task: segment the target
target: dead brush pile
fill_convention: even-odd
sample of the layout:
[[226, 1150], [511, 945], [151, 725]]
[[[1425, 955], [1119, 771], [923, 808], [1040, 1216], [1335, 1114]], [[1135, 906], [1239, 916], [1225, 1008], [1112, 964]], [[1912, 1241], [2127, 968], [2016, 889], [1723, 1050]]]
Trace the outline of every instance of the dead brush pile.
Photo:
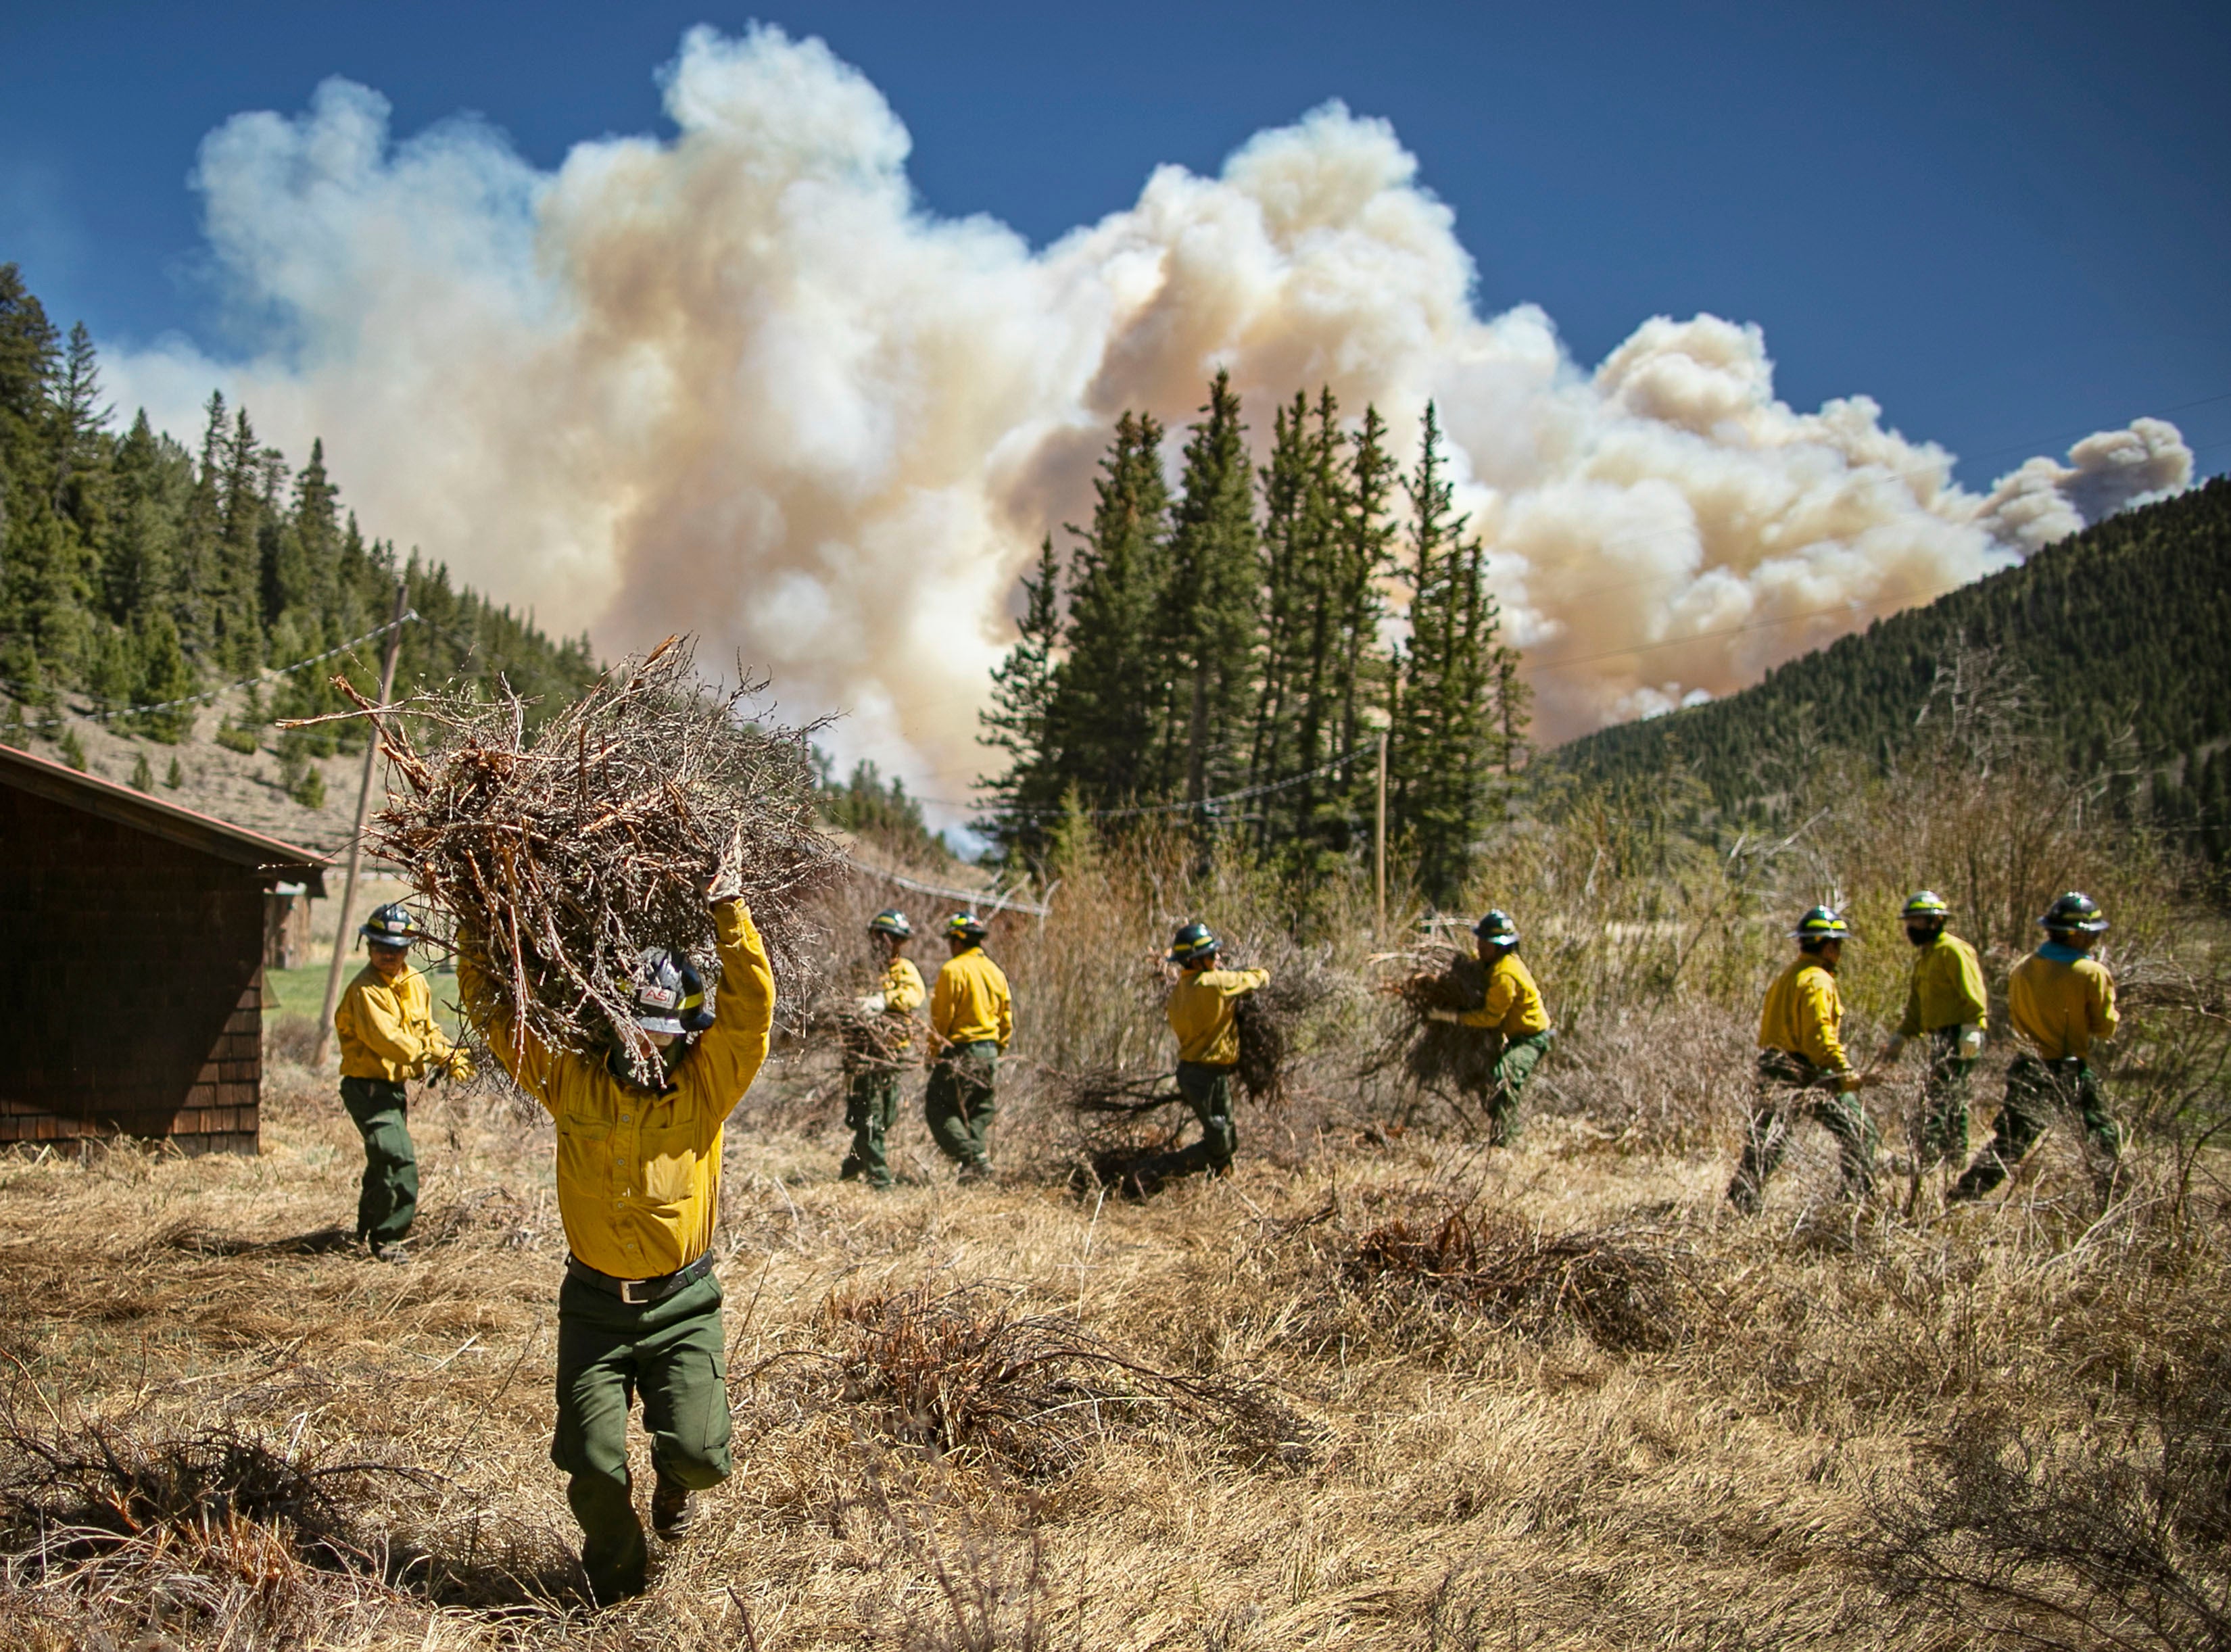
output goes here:
[[1545, 1339], [1568, 1327], [1580, 1329], [1608, 1352], [1652, 1351], [1674, 1347], [1686, 1337], [1693, 1294], [1687, 1250], [1661, 1233], [1641, 1228], [1580, 1229], [1551, 1235], [1508, 1216], [1471, 1216], [1456, 1210], [1435, 1223], [1394, 1220], [1366, 1232], [1345, 1265], [1348, 1283], [1365, 1292], [1479, 1312], [1492, 1317], [1497, 1329]]
[[0, 1610], [0, 1630], [22, 1645], [49, 1626], [98, 1624], [182, 1635], [192, 1643], [305, 1644], [340, 1609], [398, 1604], [384, 1575], [398, 1558], [364, 1527], [354, 1510], [375, 1464], [314, 1465], [229, 1429], [150, 1441], [120, 1427], [94, 1426], [71, 1436], [40, 1434], [9, 1415], [0, 1419], [0, 1547], [9, 1604]]
[[374, 815], [366, 841], [372, 852], [395, 862], [487, 983], [492, 1003], [517, 1031], [560, 1050], [584, 1051], [617, 1042], [647, 1079], [653, 1057], [627, 1006], [630, 968], [645, 947], [670, 947], [689, 955], [711, 979], [715, 939], [702, 891], [717, 871], [746, 897], [789, 998], [812, 973], [811, 897], [837, 874], [839, 851], [815, 823], [808, 739], [814, 728], [773, 728], [747, 720], [744, 703], [766, 686], [748, 681], [724, 696], [698, 681], [688, 641], [670, 637], [642, 659], [622, 665], [533, 731], [516, 696], [489, 702], [456, 688], [423, 694], [390, 708], [359, 704], [372, 717], [404, 788]]
[[834, 1351], [793, 1352], [824, 1366], [836, 1380], [824, 1399], [845, 1405], [890, 1442], [960, 1464], [983, 1462], [1025, 1479], [1044, 1479], [1075, 1468], [1103, 1440], [1142, 1437], [1171, 1428], [1215, 1439], [1243, 1462], [1300, 1464], [1310, 1459], [1312, 1430], [1265, 1382], [1157, 1370], [1089, 1333], [1066, 1316], [1018, 1314], [1010, 1294], [984, 1285], [941, 1293], [922, 1287], [832, 1299], [825, 1307], [824, 1333]]

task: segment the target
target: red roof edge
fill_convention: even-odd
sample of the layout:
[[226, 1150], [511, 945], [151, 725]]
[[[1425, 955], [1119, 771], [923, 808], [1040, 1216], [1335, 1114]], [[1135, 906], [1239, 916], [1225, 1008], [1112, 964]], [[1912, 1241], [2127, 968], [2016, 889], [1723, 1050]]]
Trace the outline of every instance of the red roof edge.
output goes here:
[[334, 864], [330, 857], [89, 774], [19, 749], [0, 744], [0, 782], [245, 865], [277, 873], [304, 873], [322, 885], [322, 873]]

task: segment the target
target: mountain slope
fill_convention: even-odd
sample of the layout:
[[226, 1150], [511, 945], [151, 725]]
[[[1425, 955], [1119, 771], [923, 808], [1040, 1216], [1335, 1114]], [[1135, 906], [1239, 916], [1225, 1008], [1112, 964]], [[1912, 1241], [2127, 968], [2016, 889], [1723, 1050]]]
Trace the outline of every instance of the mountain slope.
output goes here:
[[1754, 687], [1709, 704], [1600, 731], [1558, 748], [1553, 760], [1583, 780], [1613, 781], [1657, 773], [1684, 761], [1725, 808], [1753, 795], [1760, 757], [1785, 740], [1794, 719], [1808, 714], [1824, 743], [1887, 758], [1908, 743], [1939, 664], [1966, 646], [1995, 648], [2029, 679], [2041, 731], [2073, 765], [2100, 763], [2122, 729], [2135, 733], [2140, 762], [2162, 772], [2154, 787], [2156, 811], [2175, 820], [2202, 811], [2225, 784], [2215, 749], [2231, 736], [2231, 480], [2218, 478], [2183, 495], [2119, 515], [2039, 552], [2026, 562], [1779, 667]]

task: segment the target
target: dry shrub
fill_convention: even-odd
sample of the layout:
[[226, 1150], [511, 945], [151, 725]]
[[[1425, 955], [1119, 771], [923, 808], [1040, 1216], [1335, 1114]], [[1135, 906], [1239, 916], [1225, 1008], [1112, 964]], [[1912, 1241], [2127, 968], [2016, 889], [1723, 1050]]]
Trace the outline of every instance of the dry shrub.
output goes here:
[[2165, 1365], [2143, 1385], [2135, 1417], [2078, 1428], [2027, 1428], [2013, 1418], [1974, 1419], [1954, 1429], [1908, 1484], [1879, 1484], [1873, 1507], [1879, 1530], [1865, 1552], [1887, 1581], [1892, 1596], [1979, 1623], [1991, 1636], [2072, 1648], [2231, 1649], [2231, 1365], [2221, 1352], [2193, 1381], [2174, 1381]]
[[263, 1056], [267, 1066], [285, 1063], [307, 1069], [318, 1042], [319, 1026], [314, 1018], [288, 1015], [267, 1017], [263, 1029]]
[[581, 1052], [616, 1041], [647, 1079], [654, 1057], [628, 1006], [629, 975], [637, 955], [653, 945], [682, 951], [709, 973], [715, 962], [713, 926], [702, 892], [718, 869], [745, 895], [791, 1001], [814, 969], [810, 898], [837, 874], [837, 848], [815, 824], [810, 733], [747, 721], [745, 704], [765, 687], [749, 681], [723, 696], [697, 680], [689, 642], [671, 637], [645, 656], [612, 671], [531, 732], [518, 698], [487, 702], [468, 689], [423, 693], [395, 710], [372, 710], [383, 745], [404, 784], [372, 819], [368, 847], [404, 868], [417, 895], [455, 924], [454, 944], [482, 972], [494, 1007], [551, 1048]]
[[333, 1609], [335, 1573], [378, 1580], [389, 1557], [353, 1513], [352, 1492], [378, 1465], [313, 1465], [228, 1429], [148, 1441], [124, 1429], [95, 1425], [73, 1436], [42, 1436], [9, 1414], [0, 1423], [0, 1536], [13, 1582], [33, 1595], [100, 1618], [178, 1631], [213, 1644], [239, 1634], [270, 1645], [306, 1641]]
[[1708, 1151], [1740, 1138], [1752, 1091], [1756, 1022], [1745, 1010], [1726, 1010], [1709, 1003], [1642, 1004], [1622, 1015], [1586, 1010], [1561, 1030], [1551, 1055], [1539, 1065], [1523, 1098], [1529, 1111], [1583, 1116], [1607, 1135], [1618, 1152], [1689, 1152]]
[[1067, 1316], [1018, 1314], [1011, 1294], [985, 1285], [939, 1293], [922, 1287], [836, 1298], [827, 1305], [824, 1324], [836, 1352], [812, 1356], [834, 1366], [843, 1403], [863, 1409], [878, 1433], [895, 1443], [963, 1463], [981, 1462], [1031, 1480], [1064, 1473], [1083, 1462], [1096, 1442], [1112, 1437], [1139, 1437], [1181, 1419], [1190, 1432], [1216, 1438], [1243, 1460], [1299, 1462], [1310, 1456], [1308, 1426], [1264, 1382], [1156, 1370], [1084, 1331]]
[[1685, 1339], [1691, 1289], [1685, 1275], [1686, 1251], [1661, 1233], [1641, 1228], [1581, 1229], [1549, 1235], [1511, 1216], [1469, 1216], [1457, 1210], [1434, 1225], [1396, 1220], [1370, 1230], [1360, 1241], [1346, 1267], [1350, 1281], [1368, 1290], [1410, 1294], [1493, 1315], [1501, 1329], [1546, 1339], [1569, 1326], [1583, 1331], [1600, 1345], [1613, 1352], [1665, 1349]]

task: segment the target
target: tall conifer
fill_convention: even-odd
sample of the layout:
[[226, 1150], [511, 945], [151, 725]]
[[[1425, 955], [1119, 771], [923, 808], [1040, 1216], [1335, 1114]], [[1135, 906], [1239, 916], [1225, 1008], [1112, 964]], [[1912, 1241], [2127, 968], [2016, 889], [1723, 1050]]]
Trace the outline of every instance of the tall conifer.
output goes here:
[[1219, 371], [1187, 447], [1180, 500], [1173, 513], [1168, 581], [1162, 609], [1161, 643], [1172, 668], [1172, 693], [1164, 707], [1159, 768], [1161, 784], [1194, 803], [1245, 779], [1262, 621], [1252, 481], [1245, 446], [1240, 403], [1226, 371]]

